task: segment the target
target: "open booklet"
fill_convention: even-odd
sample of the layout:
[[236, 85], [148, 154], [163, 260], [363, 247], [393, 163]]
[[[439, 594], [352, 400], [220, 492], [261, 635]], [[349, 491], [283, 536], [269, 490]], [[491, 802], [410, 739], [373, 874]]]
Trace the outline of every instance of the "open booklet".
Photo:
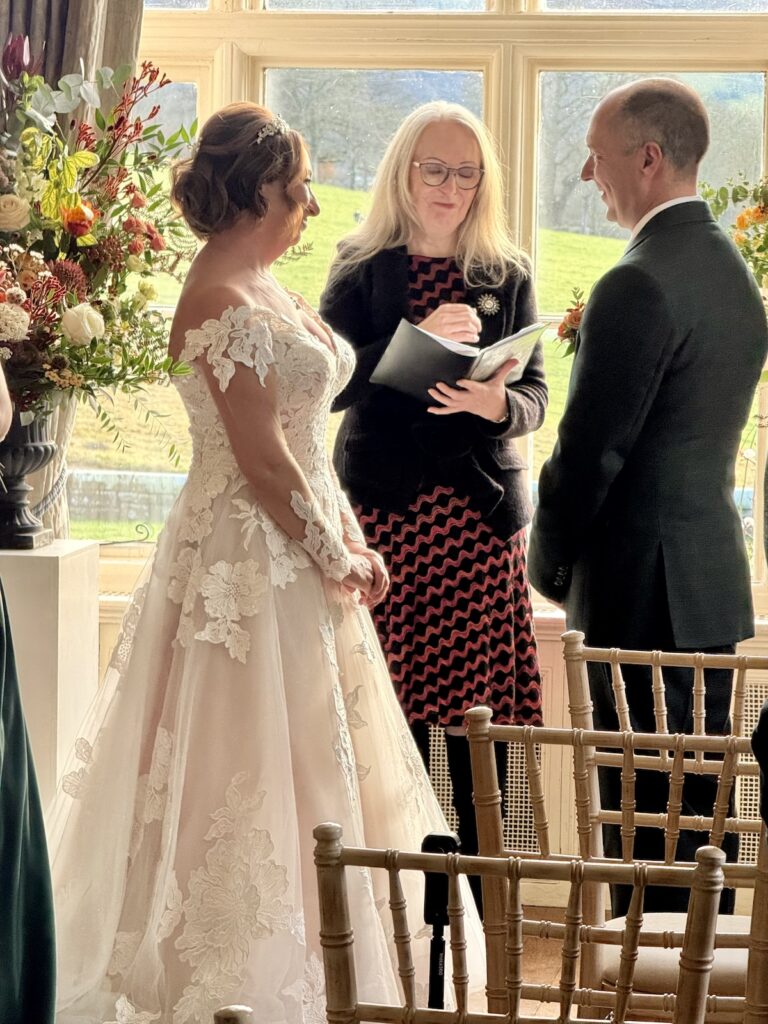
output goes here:
[[426, 402], [433, 402], [427, 391], [439, 381], [453, 386], [460, 379], [487, 380], [508, 360], [516, 359], [518, 364], [506, 375], [505, 382], [509, 384], [519, 380], [532, 353], [547, 325], [539, 323], [531, 325], [480, 350], [474, 345], [455, 342], [431, 333], [402, 319], [370, 378], [372, 383], [384, 385]]

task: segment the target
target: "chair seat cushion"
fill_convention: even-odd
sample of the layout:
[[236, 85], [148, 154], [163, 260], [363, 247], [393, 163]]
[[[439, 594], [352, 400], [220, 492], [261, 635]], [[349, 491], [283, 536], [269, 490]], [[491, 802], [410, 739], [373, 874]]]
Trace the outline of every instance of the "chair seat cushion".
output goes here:
[[[660, 947], [640, 947], [632, 986], [636, 992], [655, 994], [671, 993], [675, 991], [680, 950]], [[744, 996], [747, 968], [748, 949], [715, 949], [709, 995], [732, 996]], [[686, 919], [684, 914], [668, 913], [649, 913], [644, 915], [643, 931], [667, 931], [684, 932]], [[612, 945], [602, 946], [602, 985], [604, 989], [615, 990], [619, 972], [620, 947]], [[732, 934], [750, 934], [750, 917], [742, 915], [718, 915], [717, 935]], [[624, 929], [625, 918], [617, 918], [606, 922], [606, 928]], [[717, 1020], [725, 1024], [730, 1014], [717, 1014]]]

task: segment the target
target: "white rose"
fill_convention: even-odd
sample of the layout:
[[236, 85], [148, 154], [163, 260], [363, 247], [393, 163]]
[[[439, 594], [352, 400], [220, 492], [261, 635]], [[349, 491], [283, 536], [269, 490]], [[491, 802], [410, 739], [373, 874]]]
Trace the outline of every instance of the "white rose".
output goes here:
[[21, 230], [29, 224], [30, 204], [24, 199], [12, 193], [0, 195], [0, 231], [9, 232]]
[[134, 255], [129, 255], [126, 260], [126, 266], [129, 271], [134, 272], [140, 272], [146, 269], [147, 266], [146, 261]]
[[85, 346], [93, 339], [101, 339], [105, 332], [105, 325], [101, 314], [88, 303], [81, 303], [67, 310], [62, 314], [61, 325], [62, 331], [72, 345], [79, 346]]

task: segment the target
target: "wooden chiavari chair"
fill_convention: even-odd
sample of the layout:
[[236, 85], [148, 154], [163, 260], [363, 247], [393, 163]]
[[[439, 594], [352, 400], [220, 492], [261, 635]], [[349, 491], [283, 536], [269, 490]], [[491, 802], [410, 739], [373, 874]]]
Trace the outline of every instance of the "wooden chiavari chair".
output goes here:
[[[709, 832], [708, 844], [719, 847], [726, 832], [760, 833], [761, 821], [728, 816], [730, 794], [738, 777], [755, 775], [756, 766], [741, 759], [751, 751], [748, 738], [732, 736], [682, 736], [492, 725], [489, 708], [473, 708], [466, 714], [480, 854], [504, 858], [516, 853], [504, 847], [500, 796], [493, 742], [517, 743], [523, 747], [534, 824], [541, 858], [569, 860], [570, 854], [553, 854], [538, 749], [571, 747], [579, 855], [595, 863], [619, 863], [603, 857], [602, 824], [621, 826], [622, 863], [632, 864], [635, 832], [638, 825], [663, 829], [666, 865], [675, 865], [676, 844], [682, 828]], [[743, 1020], [768, 1022], [768, 1001], [762, 995], [760, 978], [768, 974], [768, 912], [750, 918], [723, 916], [718, 919], [716, 968], [711, 981], [711, 993], [742, 999], [742, 1004], [722, 1000], [710, 1003], [710, 1013], [723, 1024], [740, 1024]], [[487, 877], [483, 882], [489, 1009], [499, 1009], [504, 1001], [504, 931], [506, 884], [502, 877]], [[712, 772], [720, 774], [712, 816], [692, 818], [681, 814], [683, 780], [687, 772]], [[668, 776], [668, 805], [666, 814], [645, 814], [635, 811], [634, 786], [638, 767]], [[666, 991], [677, 961], [664, 947], [641, 953], [635, 987], [650, 992]], [[583, 952], [580, 981], [585, 988], [606, 990], [617, 985], [617, 957], [602, 954], [602, 944], [594, 943]], [[763, 837], [759, 865], [727, 864], [725, 870], [726, 886], [755, 888], [754, 907], [768, 904], [768, 854]], [[606, 922], [603, 885], [586, 884], [583, 899], [584, 922], [597, 929], [624, 928], [624, 919]], [[597, 778], [598, 763], [622, 769], [622, 798], [620, 811], [602, 809]], [[646, 915], [646, 926], [668, 935], [666, 947], [678, 947], [683, 927], [682, 915]], [[747, 982], [748, 958], [752, 980], [751, 989]], [[718, 761], [703, 755], [718, 755]]]
[[[635, 1011], [681, 1024], [702, 1024], [709, 1001], [707, 991], [725, 856], [721, 850], [707, 846], [698, 851], [696, 868], [539, 859], [468, 857], [343, 847], [341, 826], [323, 823], [314, 830], [328, 1024], [540, 1024], [573, 1021], [578, 1007], [595, 1006], [616, 1024], [623, 1024]], [[346, 888], [346, 869], [359, 867], [388, 872], [394, 936], [403, 1000], [399, 1006], [358, 1002], [352, 928]], [[417, 1004], [415, 974], [401, 876], [402, 871], [433, 871], [448, 875], [448, 911], [455, 1010], [431, 1009]], [[502, 881], [507, 891], [504, 924], [505, 981], [502, 1004], [490, 1012], [475, 1012], [468, 1007], [469, 984], [459, 875], [468, 873]], [[642, 898], [647, 884], [685, 886], [691, 893], [673, 991], [659, 995], [635, 994], [633, 980], [639, 945], [665, 944], [667, 936], [642, 930]], [[582, 898], [587, 884], [600, 884], [614, 881], [633, 886], [625, 929], [596, 929], [583, 924]], [[554, 879], [569, 884], [569, 897], [564, 924], [524, 920], [520, 884], [527, 879]], [[617, 945], [621, 964], [619, 982], [614, 992], [592, 992], [577, 985], [578, 963], [582, 948], [593, 942]], [[523, 956], [526, 937], [544, 932], [562, 940], [562, 965], [559, 985], [527, 984], [523, 975]], [[530, 1016], [520, 1010], [522, 999], [554, 1004], [554, 1015]], [[582, 1018], [582, 1024], [597, 1024], [598, 1018]]]

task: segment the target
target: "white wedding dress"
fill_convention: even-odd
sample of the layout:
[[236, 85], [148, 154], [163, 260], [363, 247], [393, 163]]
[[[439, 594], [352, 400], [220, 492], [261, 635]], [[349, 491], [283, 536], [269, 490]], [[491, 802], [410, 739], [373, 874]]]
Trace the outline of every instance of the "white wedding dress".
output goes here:
[[[322, 820], [341, 823], [346, 843], [417, 850], [425, 833], [447, 828], [393, 691], [368, 613], [339, 584], [349, 565], [342, 537], [360, 534], [329, 464], [324, 439], [332, 399], [350, 377], [354, 356], [340, 338], [335, 354], [296, 323], [264, 308], [241, 306], [187, 334], [183, 355], [194, 368], [177, 382], [190, 418], [194, 452], [188, 478], [158, 542], [152, 573], [134, 596], [102, 688], [87, 718], [48, 816], [59, 946], [59, 1024], [211, 1024], [213, 1009], [230, 1001], [252, 1005], [257, 1024], [322, 1024], [326, 1019], [311, 829]], [[202, 367], [207, 358], [223, 392], [236, 374], [253, 377], [255, 401], [269, 373], [276, 373], [280, 420], [286, 441], [315, 497], [311, 503], [296, 492], [284, 498], [307, 525], [303, 543], [289, 538], [261, 508], [238, 466]], [[360, 1000], [400, 1001], [392, 950], [386, 879], [358, 870], [349, 873]], [[419, 983], [427, 982], [427, 938], [422, 927], [420, 886], [416, 878], [408, 891]], [[471, 979], [479, 990], [484, 980], [481, 928], [465, 887]]]

